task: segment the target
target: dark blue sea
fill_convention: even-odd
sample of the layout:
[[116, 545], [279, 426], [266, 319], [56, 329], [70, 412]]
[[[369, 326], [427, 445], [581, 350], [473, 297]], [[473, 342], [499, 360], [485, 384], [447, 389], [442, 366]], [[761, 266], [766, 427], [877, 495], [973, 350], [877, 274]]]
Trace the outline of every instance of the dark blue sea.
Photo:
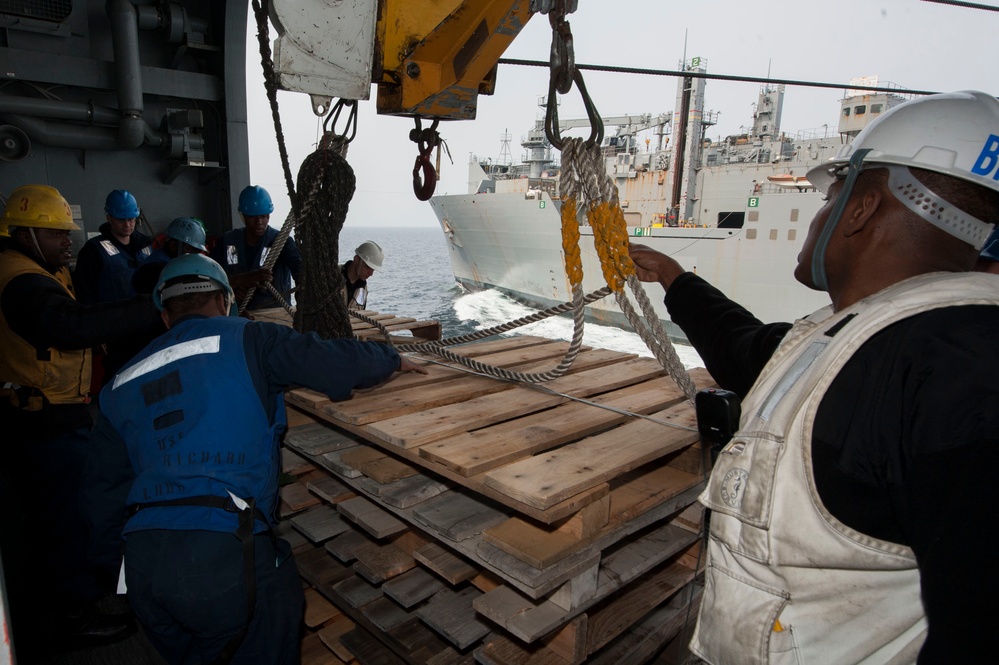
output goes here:
[[[383, 248], [385, 256], [384, 268], [369, 280], [368, 308], [379, 312], [440, 321], [444, 337], [451, 337], [498, 325], [531, 314], [534, 310], [494, 290], [470, 293], [455, 283], [448, 255], [445, 238], [439, 227], [353, 227], [345, 226], [340, 233], [340, 264], [352, 258], [356, 247], [366, 240], [373, 240]], [[584, 342], [592, 346], [647, 356], [652, 355], [638, 335], [633, 332], [606, 326], [585, 324]], [[556, 317], [518, 329], [519, 334], [530, 334], [554, 339], [569, 340], [572, 335], [572, 322], [570, 318]], [[701, 366], [701, 361], [690, 346], [678, 346], [676, 350], [687, 367]]]

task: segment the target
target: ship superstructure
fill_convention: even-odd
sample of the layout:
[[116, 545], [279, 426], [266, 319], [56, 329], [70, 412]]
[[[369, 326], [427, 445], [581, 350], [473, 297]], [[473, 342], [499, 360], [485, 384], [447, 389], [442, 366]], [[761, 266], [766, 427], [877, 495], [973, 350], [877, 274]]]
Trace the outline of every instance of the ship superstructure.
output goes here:
[[[826, 294], [810, 290], [794, 281], [792, 274], [807, 227], [824, 197], [804, 177], [809, 169], [831, 157], [872, 119], [906, 99], [905, 90], [880, 94], [847, 89], [841, 102], [839, 125], [789, 135], [780, 128], [785, 91], [784, 85], [763, 85], [760, 90], [750, 130], [712, 142], [704, 134], [718, 116], [704, 109], [704, 79], [693, 75], [678, 79], [676, 109], [671, 113], [604, 117], [605, 126], [617, 128], [602, 144], [606, 173], [615, 180], [630, 236], [675, 258], [686, 268], [702, 276], [765, 321], [793, 320], [827, 303]], [[475, 160], [469, 164], [469, 194], [433, 197], [431, 204], [447, 237], [455, 280], [470, 290], [497, 289], [530, 305], [547, 306], [572, 299], [561, 246], [557, 161], [539, 120], [522, 141], [527, 159], [513, 166]], [[581, 220], [585, 292], [604, 287], [590, 228]], [[610, 298], [593, 304], [587, 312], [593, 320], [624, 326], [624, 317]], [[684, 63], [682, 70], [693, 74], [706, 72], [706, 60], [696, 57]], [[670, 324], [662, 302], [655, 303], [671, 334], [682, 337], [680, 330]], [[652, 129], [652, 138], [639, 142], [637, 134]], [[562, 121], [563, 130], [589, 121]], [[869, 78], [852, 84], [872, 86]]]

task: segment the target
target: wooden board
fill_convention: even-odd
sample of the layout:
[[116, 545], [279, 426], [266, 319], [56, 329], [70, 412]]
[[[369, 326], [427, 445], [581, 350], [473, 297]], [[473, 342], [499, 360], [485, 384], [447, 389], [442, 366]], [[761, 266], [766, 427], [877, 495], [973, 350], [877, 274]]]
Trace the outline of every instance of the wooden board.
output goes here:
[[[486, 426], [555, 406], [567, 401], [566, 397], [533, 389], [525, 385], [514, 385], [511, 390], [504, 389], [477, 396], [470, 394], [459, 403], [425, 408], [414, 413], [382, 418], [371, 429], [381, 434], [384, 441], [406, 448], [412, 448], [469, 430]], [[570, 373], [545, 384], [546, 388], [566, 395], [583, 397], [600, 392], [643, 381], [663, 374], [663, 370], [654, 359], [640, 359], [628, 360], [629, 356], [607, 350], [593, 350], [579, 356]]]
[[362, 614], [375, 626], [383, 632], [388, 632], [412, 618], [408, 612], [390, 599], [382, 596], [365, 605], [361, 610]]
[[328, 476], [307, 482], [307, 488], [319, 497], [329, 503], [336, 504], [348, 499], [353, 498], [358, 495], [351, 488], [337, 480], [331, 476], [327, 475]]
[[429, 598], [442, 589], [444, 585], [439, 578], [422, 567], [416, 567], [384, 583], [381, 588], [384, 594], [388, 596], [407, 609]]
[[696, 430], [696, 416], [688, 404], [684, 403], [653, 414], [657, 420], [668, 421], [689, 429], [675, 429], [647, 420], [638, 420], [627, 423], [606, 434], [600, 434], [566, 446], [554, 451], [492, 470], [485, 475], [485, 483], [494, 489], [535, 507], [545, 509], [578, 493], [650, 461], [698, 441], [699, 436]]
[[489, 625], [477, 616], [472, 605], [475, 598], [482, 594], [476, 589], [468, 587], [456, 592], [446, 588], [439, 592], [417, 611], [418, 617], [458, 648], [463, 650], [488, 634], [490, 630]]
[[313, 507], [304, 512], [290, 518], [291, 524], [314, 543], [321, 543], [342, 533], [351, 527], [341, 516], [333, 506], [322, 504]]
[[333, 621], [327, 624], [318, 631], [318, 635], [325, 645], [340, 659], [348, 662], [353, 659], [353, 655], [341, 642], [341, 637], [355, 628], [355, 623], [344, 615], [341, 615]]
[[317, 634], [308, 634], [301, 640], [301, 648], [300, 661], [301, 665], [342, 665], [344, 662], [328, 649]]
[[306, 625], [310, 628], [315, 628], [341, 614], [334, 605], [312, 588], [307, 588], [304, 593], [305, 597], [305, 605], [304, 620]]
[[446, 492], [415, 507], [412, 514], [416, 521], [452, 541], [461, 541], [482, 532], [486, 529], [507, 519], [507, 514], [489, 503], [460, 492]]
[[342, 514], [376, 538], [383, 538], [404, 531], [408, 528], [406, 524], [364, 497], [357, 497], [337, 504], [337, 509]]
[[320, 499], [309, 491], [305, 483], [297, 482], [281, 487], [279, 490], [280, 499], [287, 504], [291, 511], [297, 512], [320, 503]]
[[431, 543], [413, 552], [413, 557], [452, 585], [471, 579], [476, 576], [478, 571], [465, 560], [435, 543]]
[[291, 475], [302, 475], [316, 469], [313, 464], [293, 451], [285, 447], [281, 447], [281, 466], [282, 472]]
[[397, 576], [415, 567], [416, 563], [412, 556], [393, 544], [380, 544], [372, 542], [356, 549], [354, 553], [357, 560], [353, 566], [355, 570], [373, 584], [378, 584]]
[[326, 543], [325, 548], [327, 551], [343, 563], [349, 563], [355, 560], [355, 554], [358, 548], [370, 542], [363, 532], [357, 529], [351, 529], [346, 532], [338, 536]]
[[356, 609], [371, 602], [383, 595], [378, 587], [369, 583], [359, 576], [353, 575], [334, 585], [333, 590], [348, 606]]
[[[580, 402], [568, 402], [556, 408], [433, 442], [420, 448], [421, 456], [431, 461], [444, 465], [466, 477], [477, 474], [607, 429], [630, 420], [630, 416]], [[638, 413], [647, 414], [679, 401], [682, 397], [671, 378], [663, 377], [590, 398], [592, 402], [615, 409], [625, 409]]]
[[358, 439], [343, 432], [326, 423], [315, 423], [299, 426], [289, 427], [284, 439], [285, 446], [301, 454], [312, 456], [319, 455], [359, 444]]

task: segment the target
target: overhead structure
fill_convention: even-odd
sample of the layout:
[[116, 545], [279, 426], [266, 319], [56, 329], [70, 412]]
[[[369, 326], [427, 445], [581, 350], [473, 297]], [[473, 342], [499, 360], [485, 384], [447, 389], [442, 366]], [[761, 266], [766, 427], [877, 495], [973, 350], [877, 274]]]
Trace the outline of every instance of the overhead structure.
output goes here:
[[273, 50], [279, 88], [310, 94], [315, 113], [324, 115], [332, 105], [332, 98], [369, 99], [371, 82], [377, 84], [377, 110], [379, 114], [433, 117], [444, 119], [473, 119], [476, 114], [478, 95], [494, 93], [497, 61], [531, 17], [531, 0], [444, 0], [415, 3], [410, 0], [343, 0], [320, 2], [272, 1], [270, 16], [279, 33]]

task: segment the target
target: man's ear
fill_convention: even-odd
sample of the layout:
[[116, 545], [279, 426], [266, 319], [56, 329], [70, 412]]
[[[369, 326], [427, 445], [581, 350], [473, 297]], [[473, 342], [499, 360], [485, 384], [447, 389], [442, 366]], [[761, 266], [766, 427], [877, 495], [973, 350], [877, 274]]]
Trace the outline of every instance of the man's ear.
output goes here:
[[166, 328], [169, 329], [171, 328], [171, 318], [167, 310], [164, 307], [160, 312], [161, 319]]
[[884, 202], [884, 193], [881, 188], [867, 187], [861, 192], [855, 192], [848, 203], [839, 224], [840, 230], [844, 237], [850, 237], [865, 230]]

